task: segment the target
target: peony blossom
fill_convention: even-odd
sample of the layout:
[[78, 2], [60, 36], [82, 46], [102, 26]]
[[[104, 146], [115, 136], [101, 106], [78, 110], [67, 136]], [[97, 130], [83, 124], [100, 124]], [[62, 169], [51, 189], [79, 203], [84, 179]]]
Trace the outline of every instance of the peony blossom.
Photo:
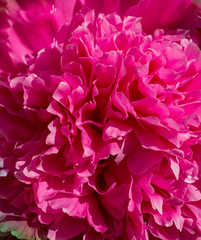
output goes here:
[[[57, 0], [47, 1], [37, 0], [28, 2], [13, 0], [5, 2], [0, 0], [0, 16], [3, 20], [0, 25], [0, 47], [2, 54], [0, 62], [0, 184], [0, 238], [5, 239], [13, 238], [31, 240], [82, 240], [144, 240], [161, 239], [166, 240], [201, 239], [201, 156], [201, 52], [199, 46], [199, 21], [200, 7], [198, 3], [185, 0], [169, 1], [169, 5], [164, 1], [143, 0], [133, 1], [112, 1], [107, 5], [107, 1], [67, 1]], [[184, 21], [180, 21], [182, 16], [187, 16]], [[153, 11], [154, 2], [158, 3]]]

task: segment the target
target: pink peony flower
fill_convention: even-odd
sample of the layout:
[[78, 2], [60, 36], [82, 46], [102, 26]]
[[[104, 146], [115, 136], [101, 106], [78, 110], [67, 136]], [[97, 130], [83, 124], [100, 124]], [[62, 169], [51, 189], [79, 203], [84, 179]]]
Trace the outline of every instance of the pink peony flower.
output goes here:
[[[199, 6], [187, 1], [170, 1], [168, 8], [163, 9], [165, 2], [161, 1], [155, 10], [159, 20], [150, 21], [152, 1], [111, 1], [107, 9], [105, 1], [61, 1], [34, 1], [29, 3], [12, 0], [6, 5], [4, 1], [0, 2], [2, 7], [1, 41], [0, 82], [0, 185], [0, 238], [7, 239], [12, 235], [19, 239], [56, 240], [76, 239], [93, 240], [129, 240], [138, 239], [142, 240], [161, 239], [165, 240], [186, 239], [199, 239], [201, 235], [201, 190], [200, 186], [201, 116], [201, 52], [194, 37], [198, 34], [197, 30]], [[180, 17], [187, 14], [186, 21], [180, 22]]]

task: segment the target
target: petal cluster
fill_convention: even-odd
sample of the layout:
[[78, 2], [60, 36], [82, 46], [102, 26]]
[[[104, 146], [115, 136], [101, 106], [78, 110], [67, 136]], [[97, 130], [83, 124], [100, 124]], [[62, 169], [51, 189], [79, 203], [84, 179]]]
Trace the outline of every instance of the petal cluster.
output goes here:
[[[187, 1], [176, 1], [178, 5], [169, 5], [157, 21], [149, 21], [151, 1], [127, 1], [127, 5], [120, 1], [112, 1], [108, 9], [99, 0], [94, 7], [92, 1], [55, 1], [54, 6], [47, 1], [38, 1], [31, 5], [17, 1], [9, 1], [4, 17], [8, 21], [2, 34], [3, 38], [0, 44], [5, 62], [0, 63], [0, 183], [3, 187], [0, 190], [0, 237], [7, 237], [11, 234], [19, 239], [56, 240], [76, 239], [93, 240], [129, 240], [138, 239], [142, 240], [157, 239], [169, 240], [182, 239], [198, 239], [201, 235], [201, 190], [200, 186], [201, 146], [201, 52], [197, 42], [193, 36], [197, 36], [198, 20], [195, 16], [199, 6]], [[182, 17], [188, 12], [189, 19], [181, 24], [174, 10], [179, 9]], [[156, 11], [160, 12], [165, 3], [161, 0]], [[28, 30], [29, 26], [33, 28], [33, 37]], [[19, 48], [13, 47], [19, 40]], [[40, 32], [42, 21], [45, 27]], [[42, 3], [42, 8], [36, 8]], [[35, 10], [39, 13], [36, 18]], [[88, 7], [96, 9], [91, 11]], [[6, 9], [4, 3], [2, 9]], [[7, 16], [13, 16], [12, 20]]]

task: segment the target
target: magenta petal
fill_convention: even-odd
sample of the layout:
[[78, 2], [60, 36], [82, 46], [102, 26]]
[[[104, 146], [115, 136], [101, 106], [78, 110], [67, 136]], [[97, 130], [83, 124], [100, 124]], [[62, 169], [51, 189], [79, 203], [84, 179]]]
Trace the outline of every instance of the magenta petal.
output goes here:
[[54, 209], [62, 209], [63, 212], [68, 214], [70, 216], [74, 217], [85, 218], [86, 216], [87, 203], [87, 199], [75, 197], [71, 197], [66, 195], [56, 196], [48, 202], [50, 207]]
[[119, 139], [121, 139], [129, 133], [132, 129], [129, 125], [125, 125], [123, 121], [119, 120], [118, 122], [118, 120], [114, 121], [116, 120], [111, 120], [111, 122], [110, 120], [105, 128], [103, 136], [103, 140], [108, 140], [112, 138]]
[[144, 173], [150, 169], [150, 168], [159, 163], [162, 159], [162, 154], [159, 152], [148, 150], [138, 146], [131, 154], [129, 154], [127, 161], [128, 161], [128, 165], [130, 170], [133, 174], [140, 174]]
[[162, 216], [163, 212], [163, 198], [160, 196], [156, 194], [152, 194], [154, 195], [149, 195], [153, 209], [155, 210], [159, 210], [158, 211]]
[[[142, 24], [144, 29], [144, 30], [150, 33], [151, 32], [158, 28], [165, 28], [166, 26], [175, 27], [182, 26], [183, 24], [184, 23], [180, 20], [186, 15], [184, 14], [188, 14], [189, 19], [193, 18], [193, 9], [190, 5], [192, 3], [188, 0], [179, 0], [175, 2], [173, 1], [168, 2], [164, 1], [160, 1], [154, 2], [152, 0], [148, 0], [146, 1], [139, 1], [139, 3], [135, 6], [130, 8], [127, 13], [129, 15], [136, 15], [143, 18]], [[152, 13], [154, 16], [151, 21], [149, 21], [149, 17]]]
[[48, 182], [44, 179], [44, 181], [42, 178], [41, 180], [37, 186], [36, 187], [36, 192], [37, 190], [36, 195], [37, 201], [42, 202], [43, 200], [47, 200], [50, 196], [51, 197], [55, 196], [57, 192], [56, 193], [55, 189], [51, 188], [48, 186]]
[[[128, 194], [128, 186], [126, 185], [120, 185], [122, 186], [118, 187], [115, 188], [107, 194], [103, 196], [100, 198], [102, 203], [105, 207], [109, 213], [117, 219], [121, 219], [125, 214], [128, 201], [127, 197], [126, 197]], [[118, 199], [119, 194], [120, 195], [122, 196], [121, 199]], [[115, 201], [113, 200], [116, 199]]]
[[88, 231], [87, 231], [83, 238], [85, 240], [95, 240], [93, 239], [100, 240], [104, 240], [104, 236], [97, 232], [92, 228]]
[[56, 239], [63, 240], [70, 239], [74, 237], [87, 230], [89, 227], [86, 221], [69, 217], [69, 216], [64, 214], [60, 214], [57, 218], [55, 222], [49, 227], [48, 234], [48, 238], [54, 240], [58, 240]]
[[87, 210], [87, 218], [90, 225], [98, 232], [104, 233], [107, 229], [107, 227], [104, 220], [103, 216], [98, 205], [97, 200], [93, 197], [92, 196], [89, 200], [89, 202]]
[[169, 111], [166, 106], [162, 103], [153, 98], [150, 98], [148, 97], [141, 100], [137, 101], [134, 103], [133, 103], [135, 110], [139, 112], [141, 114], [145, 116], [148, 114], [151, 115], [156, 116], [160, 118], [167, 118], [169, 114]]
[[10, 239], [16, 237], [20, 239], [51, 240], [109, 240], [200, 239], [201, 233], [201, 100], [201, 52], [200, 47], [201, 13], [200, 4], [195, 0], [112, 0], [108, 1], [76, 0], [0, 0], [0, 187], [0, 239]]

